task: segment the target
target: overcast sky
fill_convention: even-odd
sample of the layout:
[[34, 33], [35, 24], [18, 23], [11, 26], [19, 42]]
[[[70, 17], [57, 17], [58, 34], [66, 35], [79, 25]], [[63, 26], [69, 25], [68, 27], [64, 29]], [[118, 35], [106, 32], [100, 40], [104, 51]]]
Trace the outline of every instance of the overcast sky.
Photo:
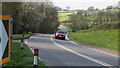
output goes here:
[[62, 8], [65, 8], [67, 6], [71, 7], [71, 9], [80, 9], [85, 10], [90, 6], [94, 6], [96, 8], [102, 9], [107, 7], [108, 6], [113, 5], [113, 6], [117, 5], [120, 0], [52, 0], [53, 3], [55, 3], [53, 4]]

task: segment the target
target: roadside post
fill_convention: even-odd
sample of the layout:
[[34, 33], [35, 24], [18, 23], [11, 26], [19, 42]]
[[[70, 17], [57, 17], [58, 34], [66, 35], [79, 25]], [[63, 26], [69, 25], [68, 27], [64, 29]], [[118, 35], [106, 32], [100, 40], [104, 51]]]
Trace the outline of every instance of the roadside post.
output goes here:
[[24, 37], [24, 33], [22, 36]]
[[10, 56], [12, 56], [12, 46], [13, 38], [12, 40], [13, 30], [13, 16], [11, 16], [10, 21], [10, 25], [11, 33], [11, 37], [9, 38], [11, 38], [10, 51]]
[[33, 65], [34, 63], [34, 68], [38, 68], [38, 54], [39, 50], [38, 49], [34, 49], [34, 61]]
[[21, 49], [23, 49], [24, 43], [24, 39], [21, 39]]

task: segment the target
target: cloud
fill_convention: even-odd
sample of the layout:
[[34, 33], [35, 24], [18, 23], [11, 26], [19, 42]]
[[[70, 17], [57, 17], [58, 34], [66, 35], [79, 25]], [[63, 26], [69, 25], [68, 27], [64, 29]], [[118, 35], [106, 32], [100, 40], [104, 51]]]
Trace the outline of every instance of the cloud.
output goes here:
[[101, 8], [99, 9], [105, 8], [110, 5], [118, 5], [116, 4], [120, 1], [118, 0], [52, 0], [56, 6], [58, 6], [64, 8], [67, 6], [70, 6], [72, 10], [73, 9], [86, 9], [90, 6], [94, 6], [96, 8]]

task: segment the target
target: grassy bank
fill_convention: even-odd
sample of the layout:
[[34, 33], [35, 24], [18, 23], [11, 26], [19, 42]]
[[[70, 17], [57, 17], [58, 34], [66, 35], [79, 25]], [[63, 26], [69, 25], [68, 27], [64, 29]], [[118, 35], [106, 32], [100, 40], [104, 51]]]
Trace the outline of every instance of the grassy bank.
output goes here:
[[120, 30], [115, 29], [117, 30], [113, 29], [115, 30], [110, 29], [112, 30], [101, 30], [88, 32], [84, 31], [86, 32], [82, 31], [83, 32], [77, 32], [75, 33], [71, 32], [70, 31], [69, 36], [76, 41], [81, 43], [85, 43], [98, 46], [101, 47], [110, 49], [115, 50], [120, 50], [120, 48], [117, 47], [119, 47], [118, 44], [118, 31], [120, 31]]
[[33, 34], [24, 34], [24, 37], [23, 34], [13, 34], [12, 37], [14, 39], [25, 38], [27, 38], [31, 35]]
[[[13, 39], [17, 39], [26, 38], [30, 37], [32, 35], [39, 34], [41, 33], [33, 33], [29, 34], [13, 34], [12, 37]], [[23, 35], [24, 35], [24, 36], [23, 37]]]
[[[104, 48], [107, 48], [113, 50], [119, 50], [120, 52], [120, 47], [119, 49], [120, 46], [117, 44], [119, 44], [118, 39], [119, 41], [118, 35], [119, 37], [119, 33], [117, 32], [120, 32], [119, 27], [119, 23], [107, 23], [109, 24], [105, 23], [107, 24], [102, 24], [89, 29], [77, 31], [77, 32], [69, 32], [68, 36], [69, 34], [69, 38], [70, 37], [77, 42], [81, 43], [85, 43], [97, 46]], [[67, 26], [66, 27], [63, 23], [63, 27], [64, 26], [70, 31], [72, 30]]]
[[[25, 43], [24, 48], [22, 51], [20, 48], [20, 43], [18, 42], [14, 42], [12, 48], [12, 52], [11, 61], [7, 63], [4, 64], [5, 68], [10, 68], [8, 67], [14, 68], [14, 67], [18, 68], [16, 67], [27, 68], [33, 68], [33, 64], [34, 56], [30, 49], [29, 48]], [[43, 62], [39, 61], [38, 60], [38, 64], [39, 68], [46, 68], [45, 64]]]
[[[101, 47], [110, 49], [115, 50], [119, 50], [120, 52], [120, 49], [118, 43], [118, 33], [120, 30], [120, 22], [117, 20], [113, 20], [112, 22], [112, 18], [111, 21], [108, 21], [107, 19], [112, 17], [108, 16], [104, 16], [103, 14], [103, 18], [100, 18], [105, 20], [107, 21], [102, 21], [101, 19], [102, 23], [100, 25], [100, 22], [99, 17], [95, 17], [94, 15], [87, 16], [87, 19], [86, 16], [83, 15], [83, 17], [81, 15], [80, 15], [77, 17], [78, 19], [74, 18], [76, 19], [73, 18], [76, 22], [76, 26], [75, 27], [74, 24], [70, 24], [74, 22], [75, 21], [67, 23], [66, 22], [61, 24], [66, 27], [69, 31], [69, 36], [74, 40], [81, 43], [85, 43]], [[60, 19], [64, 21], [65, 18], [63, 17], [69, 17], [70, 20], [70, 14], [69, 14], [70, 12], [69, 11], [67, 12], [64, 11], [64, 12], [59, 11], [58, 15], [59, 19]], [[83, 21], [88, 23], [88, 29], [80, 30], [84, 28], [81, 28], [82, 27], [83, 26], [85, 25], [82, 25], [80, 24], [84, 24], [82, 23], [81, 23], [79, 19], [81, 19], [82, 21], [82, 17], [84, 20]], [[119, 10], [117, 9], [115, 10], [104, 10], [100, 11], [107, 14], [107, 12], [114, 13]], [[78, 28], [77, 29], [81, 31], [73, 32], [71, 31], [73, 30], [68, 27], [74, 28]], [[89, 13], [95, 13], [95, 14], [99, 12], [97, 11], [91, 11], [93, 12], [86, 11]], [[77, 26], [78, 25], [80, 25], [82, 26], [79, 26]], [[72, 21], [71, 19], [70, 21]], [[83, 27], [85, 28], [87, 27]], [[78, 18], [79, 17], [81, 18]], [[85, 20], [87, 21], [84, 21]]]

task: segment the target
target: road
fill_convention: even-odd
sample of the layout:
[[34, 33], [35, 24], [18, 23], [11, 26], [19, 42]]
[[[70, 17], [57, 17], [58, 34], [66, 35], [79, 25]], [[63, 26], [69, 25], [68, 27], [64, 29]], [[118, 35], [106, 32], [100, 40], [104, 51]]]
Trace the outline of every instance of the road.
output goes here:
[[[93, 50], [87, 47], [81, 46], [83, 45], [79, 45], [75, 43], [74, 43], [67, 39], [66, 40], [54, 39], [53, 35], [51, 34], [38, 34], [40, 35], [35, 35], [31, 37], [31, 38], [27, 40], [27, 43], [31, 49], [33, 49], [38, 48], [39, 50], [39, 56], [46, 65], [52, 67], [57, 68], [59, 67], [64, 68], [62, 67], [67, 68], [67, 67], [76, 68], [74, 67], [83, 68], [107, 68], [102, 66], [108, 66], [110, 67], [113, 66], [118, 66], [118, 57], [117, 57], [103, 53], [102, 53], [98, 51]], [[59, 27], [65, 31], [68, 31], [65, 28], [61, 27]]]
[[2, 65], [0, 63], [0, 68], [2, 68]]

